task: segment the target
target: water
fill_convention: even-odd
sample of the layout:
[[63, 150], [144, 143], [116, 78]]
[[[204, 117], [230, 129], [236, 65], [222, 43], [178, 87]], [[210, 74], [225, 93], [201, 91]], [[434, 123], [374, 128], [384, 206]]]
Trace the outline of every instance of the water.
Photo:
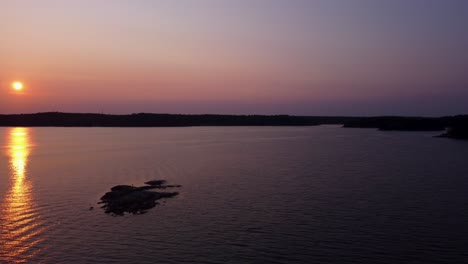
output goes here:
[[[354, 263], [459, 263], [468, 261], [468, 142], [432, 138], [433, 132], [380, 132], [370, 129], [345, 129], [335, 126], [318, 127], [144, 128], [0, 128], [0, 262], [71, 263]], [[180, 195], [151, 210], [145, 215], [117, 217], [108, 216], [95, 204], [110, 187], [119, 184], [139, 184], [152, 179], [165, 179], [174, 184], [182, 184]]]

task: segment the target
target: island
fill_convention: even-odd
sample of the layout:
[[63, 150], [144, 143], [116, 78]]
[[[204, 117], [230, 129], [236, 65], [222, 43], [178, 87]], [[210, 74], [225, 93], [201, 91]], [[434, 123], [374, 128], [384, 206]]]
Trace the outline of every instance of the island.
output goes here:
[[116, 216], [122, 216], [126, 213], [131, 214], [143, 214], [158, 204], [157, 201], [161, 199], [170, 198], [177, 196], [179, 192], [156, 192], [150, 190], [157, 189], [178, 188], [182, 186], [178, 185], [163, 185], [167, 182], [164, 180], [154, 180], [146, 182], [144, 186], [138, 187], [127, 185], [119, 185], [112, 187], [110, 192], [108, 192], [101, 197], [99, 204], [104, 204], [100, 207], [104, 209], [106, 214], [110, 214]]

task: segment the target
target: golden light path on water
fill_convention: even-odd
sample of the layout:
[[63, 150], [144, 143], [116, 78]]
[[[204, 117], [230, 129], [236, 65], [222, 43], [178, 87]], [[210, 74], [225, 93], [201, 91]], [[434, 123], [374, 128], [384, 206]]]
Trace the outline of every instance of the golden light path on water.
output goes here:
[[42, 231], [38, 216], [33, 206], [32, 189], [31, 182], [28, 178], [28, 159], [32, 149], [32, 144], [29, 128], [12, 128], [7, 131], [6, 155], [9, 159], [9, 167], [10, 187], [2, 203], [2, 214], [0, 218], [2, 224], [0, 236], [0, 256], [2, 256], [3, 261], [16, 263], [25, 262], [38, 252], [35, 246], [41, 240], [37, 237]]

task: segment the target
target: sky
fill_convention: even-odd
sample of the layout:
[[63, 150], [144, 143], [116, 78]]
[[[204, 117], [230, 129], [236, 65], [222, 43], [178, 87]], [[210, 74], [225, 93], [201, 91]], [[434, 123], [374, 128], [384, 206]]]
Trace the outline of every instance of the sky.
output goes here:
[[[213, 114], [365, 115], [409, 115], [438, 116], [468, 113], [468, 0], [194, 0], [0, 0], [0, 114], [59, 111], [64, 112], [92, 112], [116, 114], [147, 112], [158, 113]], [[16, 80], [24, 83], [24, 91], [13, 91], [10, 84]]]

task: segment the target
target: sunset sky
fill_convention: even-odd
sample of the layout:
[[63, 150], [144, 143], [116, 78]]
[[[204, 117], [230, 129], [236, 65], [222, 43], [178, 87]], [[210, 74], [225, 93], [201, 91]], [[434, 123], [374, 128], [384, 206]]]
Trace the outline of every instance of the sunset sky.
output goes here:
[[[0, 0], [0, 114], [58, 111], [72, 112], [134, 113], [138, 112], [179, 113], [338, 115], [447, 115], [468, 113], [468, 0], [203, 0]], [[21, 91], [14, 91], [11, 84], [20, 80], [25, 88]]]

